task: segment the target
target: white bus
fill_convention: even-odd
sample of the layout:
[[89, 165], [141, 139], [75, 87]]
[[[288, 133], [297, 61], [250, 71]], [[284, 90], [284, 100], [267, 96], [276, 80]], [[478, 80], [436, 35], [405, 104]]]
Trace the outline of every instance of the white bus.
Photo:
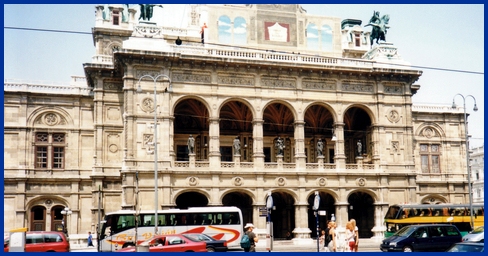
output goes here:
[[[241, 210], [236, 207], [193, 207], [195, 208], [183, 209], [158, 210], [158, 235], [165, 234], [198, 233], [204, 233], [218, 240], [226, 240], [228, 248], [240, 248], [240, 242], [243, 231], [243, 222]], [[100, 246], [100, 251], [105, 252], [115, 251], [121, 248], [135, 245], [136, 225], [136, 212], [131, 210], [121, 210], [106, 214], [98, 235]], [[153, 211], [140, 211], [138, 216], [137, 243], [138, 244], [147, 239], [153, 237], [155, 223], [154, 220], [155, 215]]]

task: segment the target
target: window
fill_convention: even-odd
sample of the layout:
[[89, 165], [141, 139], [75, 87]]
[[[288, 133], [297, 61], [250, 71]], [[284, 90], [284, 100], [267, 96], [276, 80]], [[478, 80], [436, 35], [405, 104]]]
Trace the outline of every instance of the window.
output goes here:
[[356, 47], [360, 47], [361, 45], [360, 39], [360, 35], [359, 33], [355, 33], [355, 45]]
[[440, 146], [438, 145], [433, 145], [421, 144], [420, 147], [421, 165], [422, 173], [440, 173]]
[[46, 133], [42, 132], [40, 133], [36, 133], [35, 144], [35, 167], [38, 169], [64, 169], [65, 147], [65, 134], [61, 133]]
[[113, 12], [113, 25], [119, 25], [119, 18], [120, 16], [119, 11], [115, 10]]

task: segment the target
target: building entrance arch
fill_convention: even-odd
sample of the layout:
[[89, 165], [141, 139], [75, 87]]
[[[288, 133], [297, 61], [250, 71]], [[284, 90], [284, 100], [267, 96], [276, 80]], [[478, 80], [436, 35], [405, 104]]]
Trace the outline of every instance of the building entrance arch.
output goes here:
[[295, 207], [294, 205], [295, 201], [293, 197], [288, 193], [279, 191], [281, 192], [272, 192], [273, 203], [275, 208], [271, 214], [271, 220], [273, 223], [273, 234], [275, 239], [282, 239], [287, 238], [287, 234], [289, 231], [290, 237], [295, 227]]
[[177, 208], [184, 209], [186, 209], [190, 207], [204, 207], [208, 205], [208, 200], [206, 196], [198, 192], [186, 192], [179, 195], [176, 199], [176, 204]]
[[246, 193], [240, 192], [232, 192], [227, 194], [223, 197], [222, 202], [223, 206], [234, 206], [238, 207], [241, 211], [243, 216], [243, 223], [252, 223], [253, 217], [253, 213], [252, 198], [248, 195]]
[[[319, 229], [324, 230], [327, 225], [327, 221], [331, 219], [331, 214], [335, 214], [335, 200], [331, 194], [324, 192], [319, 192], [320, 200], [319, 211], [326, 211], [326, 216], [319, 216]], [[313, 209], [315, 194], [311, 194], [308, 198], [308, 227], [312, 232], [310, 237], [316, 238], [317, 236], [316, 226], [317, 226], [315, 214]]]
[[352, 219], [356, 219], [356, 224], [358, 228], [360, 238], [370, 238], [373, 236], [373, 232], [371, 231], [374, 226], [374, 219], [375, 217], [374, 212], [375, 210], [373, 197], [367, 193], [363, 192], [355, 192], [349, 196], [348, 200], [349, 204], [348, 211], [348, 220]]

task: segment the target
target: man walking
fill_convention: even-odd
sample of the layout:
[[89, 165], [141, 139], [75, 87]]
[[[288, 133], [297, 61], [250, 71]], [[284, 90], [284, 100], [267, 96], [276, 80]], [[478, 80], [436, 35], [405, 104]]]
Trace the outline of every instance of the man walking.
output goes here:
[[92, 239], [92, 235], [91, 232], [88, 232], [88, 247], [92, 246], [93, 247], [94, 247]]
[[249, 239], [251, 244], [249, 248], [244, 248], [245, 252], [256, 252], [255, 249], [255, 243], [259, 242], [258, 241], [258, 238], [254, 232], [253, 231], [254, 227], [252, 223], [247, 223], [244, 228], [245, 230], [245, 234], [248, 235]]

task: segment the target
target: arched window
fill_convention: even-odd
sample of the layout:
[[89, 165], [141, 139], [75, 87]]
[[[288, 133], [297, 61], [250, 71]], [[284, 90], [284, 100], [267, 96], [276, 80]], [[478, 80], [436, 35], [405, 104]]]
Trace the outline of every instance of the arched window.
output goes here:
[[230, 18], [224, 15], [225, 16], [221, 16], [218, 21], [218, 33], [219, 43], [228, 44], [232, 43], [231, 32], [231, 22]]
[[333, 47], [332, 41], [333, 43], [332, 31], [331, 27], [327, 25], [323, 25], [321, 31], [321, 50], [324, 51], [331, 52], [333, 51]]
[[247, 25], [245, 19], [241, 17], [237, 17], [234, 21], [234, 43], [237, 44], [243, 45], [247, 44]]
[[319, 50], [319, 40], [318, 27], [314, 24], [312, 23], [307, 26], [306, 34], [307, 40], [307, 48], [311, 50]]

